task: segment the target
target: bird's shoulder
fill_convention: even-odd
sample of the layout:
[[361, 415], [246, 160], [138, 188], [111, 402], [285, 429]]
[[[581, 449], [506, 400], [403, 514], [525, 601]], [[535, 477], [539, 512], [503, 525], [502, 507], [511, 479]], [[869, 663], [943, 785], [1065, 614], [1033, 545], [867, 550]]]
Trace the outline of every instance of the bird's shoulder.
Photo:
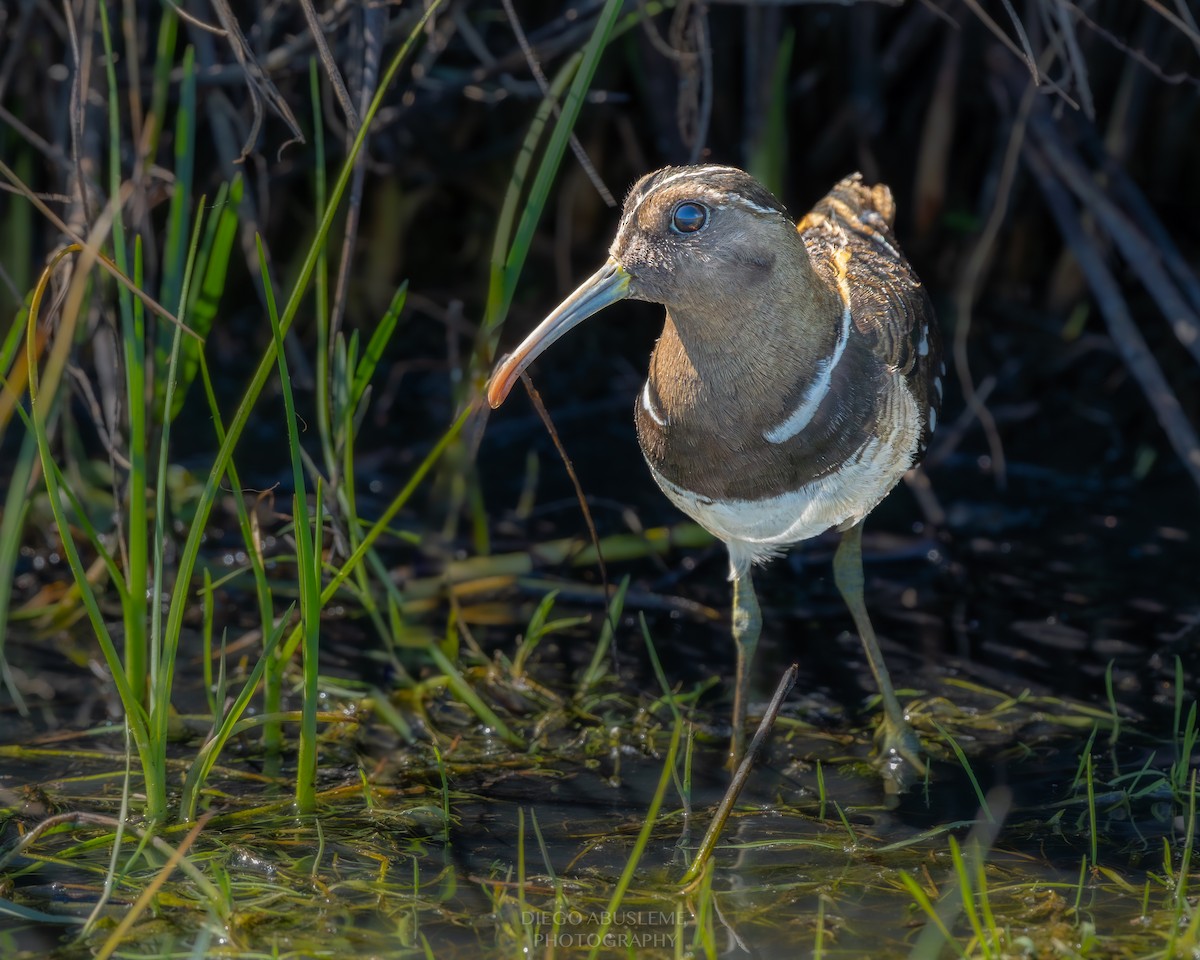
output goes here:
[[871, 344], [875, 353], [891, 367], [907, 374], [917, 360], [919, 347], [933, 322], [932, 307], [923, 285], [899, 247], [892, 229], [896, 207], [890, 190], [885, 184], [865, 185], [860, 174], [852, 174], [835, 185], [796, 225], [818, 274], [849, 303], [854, 326]]

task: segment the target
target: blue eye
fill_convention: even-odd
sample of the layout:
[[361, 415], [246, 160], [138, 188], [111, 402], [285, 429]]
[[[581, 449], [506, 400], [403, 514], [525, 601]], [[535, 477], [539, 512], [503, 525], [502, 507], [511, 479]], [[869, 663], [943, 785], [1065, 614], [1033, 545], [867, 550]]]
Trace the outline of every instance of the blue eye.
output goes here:
[[701, 204], [693, 201], [685, 201], [678, 204], [673, 210], [671, 222], [671, 228], [675, 233], [686, 234], [698, 232], [706, 225], [709, 213], [708, 209]]

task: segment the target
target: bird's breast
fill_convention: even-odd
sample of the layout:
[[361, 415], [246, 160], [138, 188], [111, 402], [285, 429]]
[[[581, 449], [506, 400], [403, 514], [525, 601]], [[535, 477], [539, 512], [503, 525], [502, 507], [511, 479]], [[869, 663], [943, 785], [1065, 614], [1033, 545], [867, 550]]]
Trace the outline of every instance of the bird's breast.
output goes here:
[[858, 521], [880, 502], [917, 459], [922, 429], [917, 400], [902, 375], [893, 372], [876, 417], [867, 424], [847, 424], [842, 437], [851, 448], [823, 454], [800, 445], [733, 437], [728, 430], [700, 435], [687, 424], [673, 424], [658, 406], [653, 381], [648, 381], [637, 402], [638, 439], [657, 484], [676, 506], [729, 547], [734, 574], [744, 572], [751, 562], [768, 559], [793, 544]]
[[713, 500], [758, 500], [801, 487], [832, 472], [879, 432], [877, 423], [891, 387], [892, 374], [854, 330], [848, 312], [839, 319], [818, 357], [804, 356], [787, 341], [771, 344], [771, 349], [760, 355], [731, 347], [726, 353], [706, 356], [693, 344], [686, 344], [667, 327], [652, 357], [648, 379], [636, 401], [635, 414], [640, 444], [647, 461], [657, 473], [679, 487]]

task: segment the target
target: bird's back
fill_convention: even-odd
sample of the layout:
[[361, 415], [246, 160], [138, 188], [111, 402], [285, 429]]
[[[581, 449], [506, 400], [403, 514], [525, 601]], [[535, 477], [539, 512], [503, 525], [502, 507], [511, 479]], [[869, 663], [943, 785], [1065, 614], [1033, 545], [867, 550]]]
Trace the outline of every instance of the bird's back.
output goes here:
[[840, 265], [844, 265], [844, 281], [849, 289], [853, 321], [858, 331], [870, 342], [875, 355], [903, 375], [923, 416], [924, 426], [918, 454], [923, 455], [940, 413], [944, 367], [941, 354], [941, 341], [929, 296], [899, 247], [892, 230], [896, 207], [890, 190], [884, 183], [866, 187], [860, 174], [852, 174], [835, 185], [796, 226], [818, 271], [834, 284], [839, 283]]

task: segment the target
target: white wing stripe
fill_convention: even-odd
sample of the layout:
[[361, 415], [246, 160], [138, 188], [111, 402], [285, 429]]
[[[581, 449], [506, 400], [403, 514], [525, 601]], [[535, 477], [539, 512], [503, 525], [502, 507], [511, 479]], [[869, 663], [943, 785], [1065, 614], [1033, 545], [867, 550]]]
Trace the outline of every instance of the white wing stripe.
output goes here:
[[848, 301], [843, 312], [843, 320], [838, 339], [830, 356], [817, 363], [814, 377], [808, 386], [798, 406], [788, 418], [778, 425], [763, 432], [764, 439], [771, 443], [780, 444], [792, 439], [808, 426], [830, 389], [833, 370], [841, 359], [849, 336], [851, 320], [851, 311]]
[[668, 425], [667, 419], [659, 412], [650, 395], [650, 384], [648, 380], [644, 386], [641, 396], [641, 405], [654, 422], [660, 426], [664, 427]]

